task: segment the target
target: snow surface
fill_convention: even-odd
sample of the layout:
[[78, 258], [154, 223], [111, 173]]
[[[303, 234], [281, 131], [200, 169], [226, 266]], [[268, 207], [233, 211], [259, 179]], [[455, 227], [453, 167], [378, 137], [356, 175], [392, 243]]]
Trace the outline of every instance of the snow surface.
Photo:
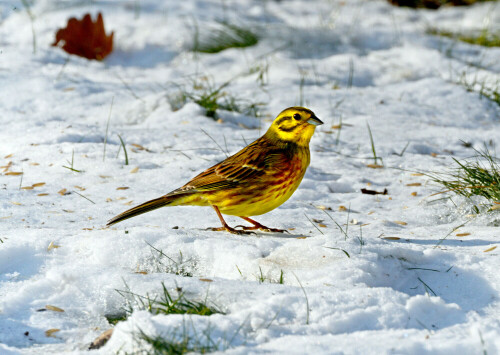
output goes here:
[[[94, 338], [110, 327], [104, 315], [119, 313], [126, 301], [115, 289], [153, 295], [161, 290], [162, 281], [173, 294], [179, 286], [190, 299], [207, 299], [226, 313], [209, 316], [155, 315], [139, 310], [117, 325], [109, 344], [94, 353], [132, 352], [144, 348], [135, 335], [139, 329], [150, 335], [170, 334], [181, 329], [198, 336], [208, 333], [220, 350], [230, 353], [363, 354], [475, 354], [500, 352], [500, 249], [484, 252], [499, 244], [499, 213], [470, 218], [471, 203], [456, 197], [434, 201], [437, 187], [414, 171], [441, 171], [473, 153], [461, 140], [481, 149], [483, 142], [500, 142], [500, 107], [457, 84], [464, 71], [469, 78], [499, 82], [500, 51], [426, 35], [428, 26], [457, 30], [500, 28], [500, 4], [496, 2], [435, 11], [395, 8], [383, 1], [120, 1], [35, 1], [31, 9], [37, 46], [34, 54], [30, 18], [19, 0], [3, 0], [0, 4], [0, 166], [12, 165], [0, 174], [0, 354], [84, 353]], [[272, 227], [290, 229], [291, 234], [262, 233], [245, 237], [204, 230], [220, 223], [209, 208], [177, 207], [159, 210], [105, 229], [106, 220], [131, 206], [159, 196], [185, 183], [191, 177], [260, 136], [280, 110], [301, 102], [326, 123], [317, 129], [311, 143], [312, 163], [298, 191], [286, 204], [256, 220]], [[87, 61], [50, 46], [57, 29], [64, 26], [69, 17], [102, 11], [107, 31], [115, 31], [114, 53], [103, 62]], [[205, 116], [202, 108], [191, 102], [174, 112], [168, 102], [183, 87], [205, 80], [216, 86], [233, 79], [225, 91], [239, 98], [264, 103], [262, 119], [222, 111], [219, 123]], [[190, 53], [195, 26], [203, 33], [223, 19], [254, 28], [263, 37], [257, 46], [211, 54]], [[193, 277], [164, 272], [151, 245], [178, 261]], [[367, 122], [385, 169], [371, 169], [365, 165], [373, 162]], [[360, 188], [388, 190], [389, 195], [361, 195]], [[130, 164], [126, 166], [118, 135], [125, 140]], [[264, 86], [252, 68], [264, 68]], [[39, 312], [49, 304], [65, 310]], [[231, 225], [242, 223], [235, 217], [226, 218]], [[348, 230], [346, 237], [332, 220]], [[345, 123], [340, 133], [331, 125]], [[277, 283], [282, 269], [285, 285]], [[44, 181], [44, 186], [21, 189]], [[74, 153], [74, 172], [68, 170]], [[46, 330], [61, 329], [47, 337]], [[104, 140], [109, 119], [105, 156]], [[6, 170], [24, 175], [6, 175]], [[261, 271], [266, 280], [259, 284]]]

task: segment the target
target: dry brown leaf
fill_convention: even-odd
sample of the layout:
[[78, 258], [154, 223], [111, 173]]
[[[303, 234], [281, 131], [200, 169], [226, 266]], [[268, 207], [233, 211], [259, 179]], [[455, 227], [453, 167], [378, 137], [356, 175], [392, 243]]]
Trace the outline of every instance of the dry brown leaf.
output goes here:
[[430, 153], [431, 156], [433, 157], [437, 157], [438, 155], [439, 154], [432, 152], [434, 153]]
[[37, 166], [41, 164], [35, 162], [31, 162], [30, 165], [33, 166]]
[[81, 20], [74, 18], [70, 18], [65, 28], [59, 29], [56, 34], [55, 42], [51, 45], [56, 46], [61, 42], [62, 44], [62, 49], [69, 53], [90, 59], [101, 60], [111, 53], [113, 49], [113, 32], [108, 36], [105, 31], [102, 15], [103, 14], [99, 13], [96, 22], [93, 22], [90, 14], [85, 14]]
[[54, 328], [52, 329], [50, 329], [46, 331], [45, 332], [46, 337], [55, 337], [54, 333], [61, 331], [59, 330], [61, 329]]
[[341, 205], [340, 205], [338, 209], [338, 210], [343, 212], [348, 210], [347, 209], [345, 206]]
[[411, 176], [424, 176], [424, 174], [422, 173], [412, 173]]
[[140, 150], [147, 150], [146, 148], [138, 144], [132, 143], [131, 145], [135, 147]]
[[97, 337], [90, 345], [88, 350], [93, 350], [98, 349], [105, 345], [107, 342], [111, 337], [113, 333], [113, 328], [107, 330]]
[[205, 282], [213, 282], [213, 280], [211, 279], [205, 278], [201, 278], [198, 280]]
[[21, 189], [26, 190], [32, 190], [35, 188], [32, 186], [23, 186], [25, 187], [21, 187]]
[[50, 194], [47, 193], [41, 193], [37, 194], [37, 196], [46, 196]]
[[495, 210], [500, 209], [500, 205], [497, 204], [493, 206], [490, 208], [490, 212], [491, 211]]
[[327, 227], [328, 226], [322, 223], [319, 223], [318, 226], [324, 228], [325, 228]]
[[57, 193], [61, 195], [65, 195], [67, 191], [67, 190], [68, 189], [64, 188], [59, 191]]
[[63, 209], [64, 212], [69, 213], [74, 213], [74, 211], [73, 210]]
[[15, 205], [21, 206], [23, 204], [21, 203], [12, 201], [11, 203]]
[[378, 169], [383, 168], [383, 165], [375, 164], [366, 164], [366, 168], [367, 167], [374, 169]]
[[86, 189], [86, 188], [79, 186], [75, 186], [77, 185], [73, 186], [81, 191], [85, 191]]
[[112, 202], [113, 201], [112, 198], [106, 198], [106, 202]]
[[48, 245], [47, 249], [49, 252], [50, 250], [60, 248], [60, 246], [55, 244], [52, 240], [49, 244], [49, 247]]
[[411, 194], [412, 196], [416, 196], [419, 194], [416, 192], [412, 192]]
[[24, 173], [22, 172], [7, 172], [3, 175], [9, 175], [16, 176], [21, 175]]
[[40, 183], [36, 183], [31, 186], [33, 187], [38, 187], [43, 186], [47, 183], [43, 182], [38, 182]]
[[384, 237], [381, 239], [390, 240], [399, 240], [402, 238], [396, 237]]
[[9, 161], [7, 165], [3, 166], [0, 167], [2, 169], [3, 169], [4, 172], [7, 172], [10, 168], [12, 165], [12, 161]]
[[320, 206], [314, 206], [317, 208], [321, 210], [326, 210], [331, 211], [332, 209], [333, 208], [322, 205], [318, 205]]
[[456, 236], [458, 237], [462, 237], [470, 235], [472, 233], [467, 233], [468, 232], [464, 233], [457, 233]]
[[111, 176], [104, 175], [100, 175], [98, 176], [104, 179], [109, 178], [111, 178]]
[[416, 183], [411, 183], [405, 185], [407, 186], [421, 186], [422, 184], [418, 182], [414, 182]]
[[302, 236], [298, 237], [295, 238], [297, 239], [305, 239], [308, 237]]
[[407, 222], [401, 221], [393, 221], [394, 223], [405, 226], [406, 224], [407, 226]]
[[493, 246], [493, 247], [487, 249], [482, 252], [489, 252], [494, 250], [498, 247], [497, 246]]
[[58, 307], [50, 305], [46, 305], [45, 307], [48, 311], [49, 310], [57, 312], [64, 312], [64, 310]]
[[10, 158], [14, 155], [12, 154], [10, 154], [8, 155], [7, 155], [3, 158], [6, 159]]
[[125, 190], [129, 189], [129, 187], [119, 187], [115, 190]]
[[133, 200], [129, 201], [123, 204], [126, 205], [132, 205], [133, 204]]
[[139, 167], [137, 167], [133, 168], [130, 172], [131, 173], [137, 173], [139, 171]]

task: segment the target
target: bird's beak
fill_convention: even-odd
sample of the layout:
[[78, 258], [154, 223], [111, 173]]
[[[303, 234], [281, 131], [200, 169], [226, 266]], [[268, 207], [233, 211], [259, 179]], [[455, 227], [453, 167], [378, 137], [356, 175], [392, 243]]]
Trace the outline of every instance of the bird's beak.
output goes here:
[[309, 119], [307, 122], [310, 124], [311, 124], [315, 126], [322, 125], [323, 123], [322, 121], [313, 114]]

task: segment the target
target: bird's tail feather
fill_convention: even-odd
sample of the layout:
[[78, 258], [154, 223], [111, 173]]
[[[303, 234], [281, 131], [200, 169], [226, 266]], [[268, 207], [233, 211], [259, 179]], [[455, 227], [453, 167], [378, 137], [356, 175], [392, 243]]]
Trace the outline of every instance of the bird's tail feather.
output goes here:
[[112, 225], [135, 216], [154, 210], [158, 208], [170, 205], [175, 205], [181, 198], [187, 196], [184, 194], [174, 194], [172, 195], [166, 195], [146, 202], [132, 208], [114, 217], [107, 222], [106, 226], [108, 227]]

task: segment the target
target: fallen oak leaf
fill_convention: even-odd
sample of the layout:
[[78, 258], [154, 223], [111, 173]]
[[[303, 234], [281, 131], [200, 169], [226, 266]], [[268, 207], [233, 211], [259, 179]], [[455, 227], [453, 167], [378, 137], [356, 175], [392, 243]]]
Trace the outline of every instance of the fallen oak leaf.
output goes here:
[[69, 19], [65, 28], [59, 29], [56, 34], [56, 38], [52, 46], [57, 46], [60, 42], [64, 43], [62, 47], [67, 53], [77, 55], [88, 59], [103, 60], [106, 56], [110, 54], [113, 49], [113, 32], [108, 36], [105, 32], [102, 14], [99, 12], [96, 22], [93, 22], [90, 14], [85, 14], [81, 20], [74, 18]]

